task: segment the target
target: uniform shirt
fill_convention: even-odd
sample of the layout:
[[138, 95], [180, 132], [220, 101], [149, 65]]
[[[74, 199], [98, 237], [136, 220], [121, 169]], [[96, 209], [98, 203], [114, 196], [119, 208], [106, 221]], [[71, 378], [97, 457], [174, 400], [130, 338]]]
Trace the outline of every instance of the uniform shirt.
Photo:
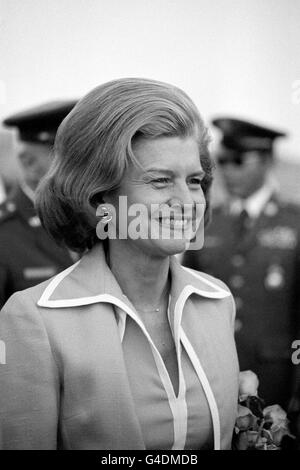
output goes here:
[[260, 215], [267, 203], [273, 195], [274, 191], [274, 183], [271, 181], [265, 184], [254, 193], [245, 200], [239, 199], [234, 199], [230, 205], [230, 213], [237, 216], [243, 211], [241, 210], [246, 210], [248, 215], [251, 219], [256, 219]]
[[188, 352], [184, 347], [180, 338], [180, 328], [176, 328], [168, 310], [168, 316], [172, 332], [179, 332], [174, 340], [179, 368], [179, 382], [178, 395], [176, 396], [173, 386], [163, 360], [147, 331], [142, 321], [137, 317], [132, 317], [116, 307], [120, 336], [131, 389], [145, 444], [146, 449], [175, 449], [179, 450], [213, 449], [213, 436], [211, 416], [209, 407], [199, 379]]

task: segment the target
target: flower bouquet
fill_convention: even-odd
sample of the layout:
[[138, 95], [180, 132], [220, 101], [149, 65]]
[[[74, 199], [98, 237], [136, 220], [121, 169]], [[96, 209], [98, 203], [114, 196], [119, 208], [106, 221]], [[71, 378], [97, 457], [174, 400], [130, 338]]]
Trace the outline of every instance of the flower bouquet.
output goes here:
[[289, 430], [289, 423], [286, 412], [278, 405], [264, 407], [264, 401], [258, 396], [257, 391], [259, 383], [256, 374], [249, 370], [249, 371], [240, 372], [239, 385], [239, 392], [238, 415], [235, 425], [233, 443], [233, 449], [240, 450], [280, 450], [283, 437], [285, 436], [290, 439], [294, 439]]

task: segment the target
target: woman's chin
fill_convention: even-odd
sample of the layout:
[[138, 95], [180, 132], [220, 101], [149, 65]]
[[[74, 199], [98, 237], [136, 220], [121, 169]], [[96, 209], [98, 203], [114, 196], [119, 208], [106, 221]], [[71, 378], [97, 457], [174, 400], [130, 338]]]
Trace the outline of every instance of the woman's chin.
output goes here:
[[168, 256], [174, 255], [182, 253], [186, 250], [190, 243], [190, 241], [186, 239], [182, 238], [183, 239], [155, 240], [154, 247], [161, 253], [163, 253]]

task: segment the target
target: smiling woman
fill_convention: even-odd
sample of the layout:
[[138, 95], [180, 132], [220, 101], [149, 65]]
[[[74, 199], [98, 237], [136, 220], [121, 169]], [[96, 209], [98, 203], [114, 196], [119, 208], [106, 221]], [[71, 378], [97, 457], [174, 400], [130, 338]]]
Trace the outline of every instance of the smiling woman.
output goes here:
[[[93, 90], [80, 101], [72, 113], [65, 119], [58, 132], [55, 145], [56, 158], [53, 167], [40, 190], [40, 196], [37, 201], [41, 219], [48, 230], [59, 242], [63, 241], [73, 250], [82, 252], [96, 243], [95, 228], [97, 222], [95, 208], [101, 203], [105, 202], [104, 194], [111, 193], [119, 188], [125, 177], [127, 181], [132, 177], [132, 186], [141, 186], [142, 181], [135, 181], [136, 177], [143, 180], [144, 187], [161, 186], [166, 174], [149, 173], [150, 169], [158, 163], [167, 171], [172, 170], [172, 161], [167, 168], [163, 163], [170, 160], [172, 151], [176, 148], [176, 158], [183, 162], [189, 153], [190, 162], [186, 165], [190, 173], [184, 177], [192, 177], [191, 171], [201, 172], [201, 184], [198, 184], [198, 192], [202, 190], [206, 198], [212, 179], [212, 163], [208, 151], [209, 136], [196, 107], [184, 92], [174, 86], [150, 80], [140, 79], [124, 79], [106, 83]], [[161, 159], [165, 146], [168, 153], [164, 160]], [[141, 153], [142, 161], [136, 153]], [[176, 137], [173, 143], [170, 137]], [[135, 173], [130, 176], [131, 169]]]
[[[140, 165], [129, 164], [118, 189], [103, 196], [104, 202], [116, 208], [120, 218], [119, 201], [121, 196], [126, 195], [128, 207], [137, 209], [143, 216], [139, 218], [139, 231], [143, 236], [135, 237], [131, 230], [135, 214], [133, 210], [130, 211], [128, 230], [123, 242], [127, 248], [132, 247], [133, 255], [138, 248], [143, 251], [168, 255], [182, 252], [196, 233], [204, 214], [206, 204], [202, 186], [202, 182], [205, 176], [199, 156], [199, 147], [195, 137], [162, 137], [152, 139], [138, 138], [133, 147], [133, 151]], [[114, 227], [113, 220], [109, 225], [111, 232]]]
[[234, 306], [231, 294], [224, 284], [208, 275], [181, 267], [174, 255], [184, 251], [201, 229], [208, 206], [208, 193], [212, 178], [212, 164], [208, 151], [208, 134], [196, 107], [185, 93], [172, 85], [145, 79], [120, 79], [102, 85], [92, 91], [78, 103], [59, 128], [55, 145], [55, 161], [38, 192], [38, 210], [44, 226], [56, 239], [82, 254], [81, 260], [49, 281], [13, 296], [1, 312], [0, 336], [10, 352], [5, 371], [1, 368], [0, 425], [1, 447], [6, 448], [47, 449], [65, 448], [82, 449], [230, 449], [237, 408], [238, 382], [238, 366], [233, 336]]

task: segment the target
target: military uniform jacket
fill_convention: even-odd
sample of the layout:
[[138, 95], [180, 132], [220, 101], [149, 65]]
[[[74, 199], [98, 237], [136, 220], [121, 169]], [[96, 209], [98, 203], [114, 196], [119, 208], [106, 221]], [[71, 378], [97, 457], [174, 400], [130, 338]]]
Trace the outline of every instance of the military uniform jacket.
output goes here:
[[14, 292], [25, 289], [49, 278], [74, 263], [68, 251], [60, 247], [50, 238], [42, 227], [36, 213], [32, 202], [19, 187], [14, 196], [0, 206], [0, 308]]
[[237, 311], [235, 334], [241, 370], [250, 369], [257, 373], [260, 381], [259, 394], [270, 404], [278, 403], [286, 407], [292, 388], [292, 377], [296, 370], [291, 359], [293, 350], [292, 343], [299, 335], [300, 301], [299, 303], [300, 271], [299, 237], [300, 231], [300, 210], [297, 206], [281, 203], [272, 197], [265, 206], [260, 216], [249, 223], [243, 233], [241, 232], [240, 219], [231, 215], [226, 207], [218, 208], [213, 215], [213, 219], [206, 233], [204, 247], [201, 251], [187, 251], [183, 261], [184, 265], [210, 273], [226, 282], [234, 295], [236, 301]]

